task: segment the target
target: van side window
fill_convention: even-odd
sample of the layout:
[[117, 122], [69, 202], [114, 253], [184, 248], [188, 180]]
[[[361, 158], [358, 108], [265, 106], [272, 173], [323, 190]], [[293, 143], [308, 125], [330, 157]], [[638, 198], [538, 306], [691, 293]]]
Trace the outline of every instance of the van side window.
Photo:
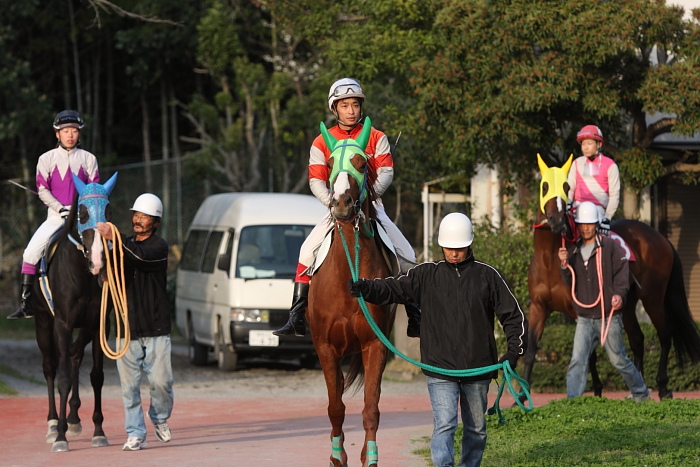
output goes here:
[[237, 276], [247, 279], [262, 278], [294, 278], [296, 271], [300, 246], [311, 230], [312, 226], [294, 225], [259, 225], [243, 227], [240, 234], [236, 264], [237, 268]]
[[206, 272], [209, 273], [213, 272], [215, 267], [218, 253], [222, 237], [224, 232], [218, 231], [213, 231], [210, 236], [207, 243], [202, 262], [202, 272]]
[[186, 240], [181, 261], [179, 266], [181, 270], [199, 271], [199, 268], [203, 249], [207, 239], [208, 231], [206, 230], [198, 230], [194, 229], [189, 232], [187, 240]]

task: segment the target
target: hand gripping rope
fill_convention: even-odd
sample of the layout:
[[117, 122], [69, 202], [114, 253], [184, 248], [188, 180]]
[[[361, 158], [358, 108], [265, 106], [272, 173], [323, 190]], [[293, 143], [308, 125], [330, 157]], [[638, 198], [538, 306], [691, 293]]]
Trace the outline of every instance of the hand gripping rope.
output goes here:
[[[578, 300], [575, 293], [576, 277], [573, 269], [567, 262], [566, 266], [570, 271], [572, 278], [571, 294], [574, 301], [577, 305], [583, 308], [592, 308], [599, 304], [601, 308], [601, 346], [604, 346], [612, 320], [612, 315], [616, 308], [612, 309], [606, 326], [605, 308], [604, 304], [603, 287], [602, 256], [600, 254], [596, 262], [596, 267], [598, 282], [599, 293], [595, 301], [591, 304], [584, 304]], [[562, 247], [565, 247], [565, 241], [562, 236]]]
[[[110, 257], [108, 242], [103, 236], [102, 240], [105, 252], [107, 281], [103, 283], [100, 316], [100, 344], [105, 355], [112, 360], [118, 359], [125, 355], [129, 347], [130, 341], [130, 330], [128, 318], [128, 309], [124, 271], [124, 257], [121, 234], [115, 225], [111, 223], [107, 223], [112, 232], [113, 246]], [[108, 317], [107, 305], [110, 292], [114, 306], [115, 316], [116, 336], [115, 351], [110, 348], [105, 330]], [[124, 329], [124, 341], [122, 346], [121, 339], [121, 329], [122, 325]]]
[[[447, 376], [460, 377], [470, 377], [477, 376], [503, 369], [503, 378], [499, 384], [499, 389], [494, 404], [488, 411], [488, 415], [498, 414], [500, 424], [505, 424], [506, 420], [500, 409], [500, 399], [506, 384], [517, 405], [527, 412], [533, 411], [533, 404], [529, 390], [529, 383], [522, 378], [510, 365], [508, 361], [480, 368], [459, 370], [445, 369], [422, 363], [412, 359], [399, 351], [388, 339], [377, 325], [368, 309], [364, 297], [360, 294], [358, 301], [364, 315], [375, 334], [388, 349], [403, 359], [423, 369]], [[339, 229], [341, 238], [350, 269], [353, 282], [358, 280], [359, 266], [359, 230], [355, 228], [355, 258], [354, 267], [343, 231]], [[512, 383], [513, 379], [517, 380], [521, 388], [520, 392], [515, 390]], [[520, 396], [525, 396], [529, 402], [527, 408], [520, 400]]]

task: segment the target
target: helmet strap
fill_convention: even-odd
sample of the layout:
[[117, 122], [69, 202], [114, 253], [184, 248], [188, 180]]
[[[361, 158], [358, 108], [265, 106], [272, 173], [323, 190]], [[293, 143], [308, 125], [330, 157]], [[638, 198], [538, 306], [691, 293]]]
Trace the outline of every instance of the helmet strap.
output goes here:
[[360, 113], [359, 117], [357, 121], [354, 125], [347, 124], [341, 120], [340, 119], [338, 115], [338, 113], [336, 109], [336, 104], [333, 105], [333, 113], [338, 123], [350, 128], [350, 130], [354, 129], [363, 119], [364, 116], [362, 102], [360, 105]]

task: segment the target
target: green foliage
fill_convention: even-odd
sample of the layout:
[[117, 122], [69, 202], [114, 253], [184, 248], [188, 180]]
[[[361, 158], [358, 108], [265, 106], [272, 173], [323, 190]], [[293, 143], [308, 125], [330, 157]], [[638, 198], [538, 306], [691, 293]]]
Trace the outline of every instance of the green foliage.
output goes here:
[[620, 172], [621, 179], [625, 185], [639, 192], [645, 187], [653, 183], [665, 173], [661, 157], [657, 154], [639, 147], [634, 147], [617, 154], [616, 157]]
[[509, 222], [498, 228], [493, 227], [487, 220], [475, 222], [474, 229], [475, 239], [472, 246], [476, 258], [493, 266], [501, 272], [524, 310], [529, 306], [529, 294], [527, 282], [527, 273], [533, 250], [532, 234], [529, 224], [520, 224], [516, 221]]

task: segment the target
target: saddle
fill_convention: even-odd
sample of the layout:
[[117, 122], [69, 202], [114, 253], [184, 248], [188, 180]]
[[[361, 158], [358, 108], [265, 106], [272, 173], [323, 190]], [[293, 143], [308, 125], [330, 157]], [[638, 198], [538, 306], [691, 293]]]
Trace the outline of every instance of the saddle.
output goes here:
[[[394, 247], [388, 235], [380, 223], [372, 218], [371, 223], [376, 233], [375, 241], [379, 241], [383, 248], [381, 250], [392, 275], [397, 276], [400, 272], [400, 266], [398, 256]], [[334, 227], [331, 227], [326, 234], [322, 243], [316, 255], [315, 261], [307, 273], [310, 277], [319, 269], [326, 257], [331, 247]]]

